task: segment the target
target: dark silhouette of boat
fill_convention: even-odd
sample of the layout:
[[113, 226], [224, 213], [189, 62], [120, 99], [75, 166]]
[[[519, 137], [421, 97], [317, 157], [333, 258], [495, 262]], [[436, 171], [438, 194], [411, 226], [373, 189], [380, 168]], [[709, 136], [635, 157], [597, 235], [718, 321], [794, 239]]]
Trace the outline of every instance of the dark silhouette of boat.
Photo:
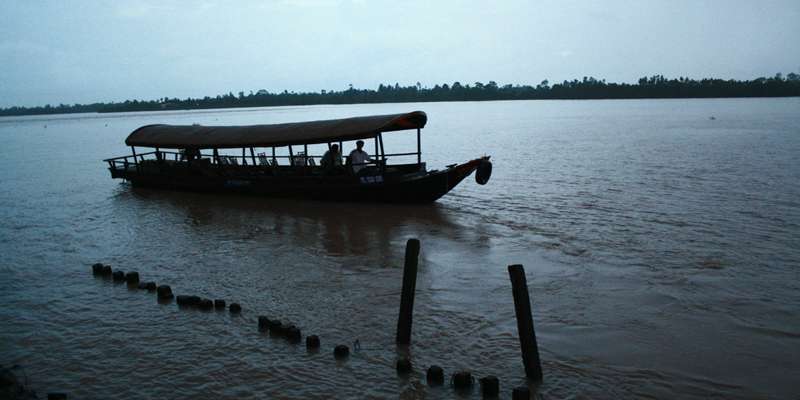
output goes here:
[[[478, 184], [488, 183], [492, 166], [487, 156], [448, 166], [443, 170], [428, 170], [421, 158], [421, 130], [427, 122], [426, 113], [419, 111], [402, 114], [369, 116], [332, 120], [249, 126], [149, 125], [138, 128], [129, 135], [125, 142], [131, 149], [131, 155], [107, 159], [112, 178], [122, 178], [137, 186], [182, 190], [241, 193], [323, 200], [416, 203], [433, 202], [448, 192], [475, 170]], [[376, 156], [367, 163], [355, 165], [329, 162], [324, 166], [316, 164], [324, 157], [308, 154], [308, 145], [327, 144], [329, 150], [337, 145], [341, 150], [343, 142], [373, 139]], [[386, 154], [383, 144], [383, 133], [404, 130], [417, 130], [417, 152]], [[416, 163], [387, 164], [389, 156], [416, 156]], [[219, 150], [241, 149], [241, 155], [222, 155]], [[276, 148], [288, 147], [288, 155], [276, 155]], [[136, 147], [152, 148], [150, 152], [136, 153]]]

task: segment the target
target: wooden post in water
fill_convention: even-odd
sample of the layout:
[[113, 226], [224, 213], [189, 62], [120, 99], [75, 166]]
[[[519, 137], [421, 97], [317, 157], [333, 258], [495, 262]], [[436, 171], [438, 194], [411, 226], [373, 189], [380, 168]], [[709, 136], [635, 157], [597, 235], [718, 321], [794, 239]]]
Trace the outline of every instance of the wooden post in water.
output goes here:
[[408, 239], [406, 248], [402, 291], [396, 338], [396, 343], [402, 345], [406, 345], [410, 344], [412, 321], [413, 307], [415, 291], [419, 251], [420, 251], [420, 242], [416, 239]]
[[533, 323], [529, 295], [524, 268], [522, 265], [509, 265], [508, 269], [511, 281], [519, 336], [524, 367], [528, 378], [540, 381], [543, 377], [540, 358]]

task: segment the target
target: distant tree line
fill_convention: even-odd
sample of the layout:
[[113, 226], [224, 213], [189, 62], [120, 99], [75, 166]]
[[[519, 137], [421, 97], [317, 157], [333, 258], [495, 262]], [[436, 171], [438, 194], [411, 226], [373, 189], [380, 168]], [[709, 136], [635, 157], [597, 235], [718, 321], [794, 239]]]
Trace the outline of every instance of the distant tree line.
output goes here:
[[272, 93], [262, 89], [256, 92], [219, 95], [212, 97], [177, 99], [166, 97], [154, 100], [128, 100], [121, 102], [65, 105], [36, 107], [13, 107], [0, 109], [0, 116], [97, 112], [119, 112], [281, 106], [325, 104], [460, 101], [555, 99], [631, 99], [656, 98], [773, 97], [800, 96], [800, 75], [791, 72], [785, 77], [780, 72], [773, 77], [741, 81], [736, 80], [708, 79], [697, 80], [686, 78], [668, 79], [661, 75], [641, 78], [636, 84], [612, 83], [590, 77], [551, 84], [546, 79], [536, 86], [526, 85], [498, 85], [494, 80], [486, 83], [463, 84], [459, 82], [425, 87], [418, 83], [412, 86], [388, 85], [381, 84], [376, 90], [350, 88], [341, 91], [297, 92], [284, 91], [279, 93]]

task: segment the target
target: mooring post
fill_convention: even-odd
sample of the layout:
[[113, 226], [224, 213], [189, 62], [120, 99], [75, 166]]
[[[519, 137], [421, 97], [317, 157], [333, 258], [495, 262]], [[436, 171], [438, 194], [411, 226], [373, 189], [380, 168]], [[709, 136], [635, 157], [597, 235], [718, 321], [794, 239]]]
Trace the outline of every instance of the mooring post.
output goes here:
[[416, 239], [408, 239], [406, 248], [401, 299], [396, 338], [396, 344], [406, 345], [410, 344], [412, 321], [413, 307], [415, 291], [419, 251], [420, 251], [420, 242]]
[[543, 377], [537, 342], [534, 329], [527, 283], [523, 265], [509, 265], [508, 269], [511, 281], [519, 336], [524, 367], [528, 378], [540, 381]]
[[530, 389], [526, 386], [521, 386], [514, 388], [512, 392], [512, 400], [529, 400], [530, 398]]

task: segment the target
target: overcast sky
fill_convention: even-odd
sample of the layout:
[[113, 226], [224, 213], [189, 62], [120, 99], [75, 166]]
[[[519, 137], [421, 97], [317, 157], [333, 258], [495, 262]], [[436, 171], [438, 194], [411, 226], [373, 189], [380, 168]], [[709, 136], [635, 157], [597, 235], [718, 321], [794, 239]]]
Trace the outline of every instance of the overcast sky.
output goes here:
[[392, 1], [314, 0], [284, 1], [24, 1], [0, 1], [0, 107], [175, 97], [183, 98], [264, 89], [271, 91], [318, 91], [322, 89], [375, 88], [380, 83], [421, 84], [486, 82], [536, 84], [547, 78], [551, 82], [592, 76], [618, 82], [635, 82], [640, 76], [655, 75], [746, 79], [800, 71], [800, 0], [752, 1], [721, 0], [607, 1]]

